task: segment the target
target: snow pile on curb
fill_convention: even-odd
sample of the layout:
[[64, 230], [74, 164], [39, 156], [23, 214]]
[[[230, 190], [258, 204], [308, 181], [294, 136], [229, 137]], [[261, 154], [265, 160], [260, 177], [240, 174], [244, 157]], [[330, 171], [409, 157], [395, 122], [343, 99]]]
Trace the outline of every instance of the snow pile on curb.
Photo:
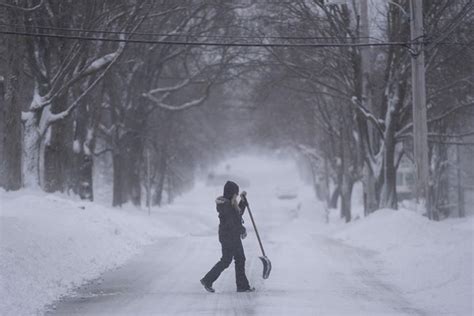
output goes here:
[[473, 295], [473, 242], [474, 218], [460, 219], [451, 219], [440, 222], [433, 222], [409, 210], [380, 210], [361, 220], [350, 224], [338, 232], [334, 233], [334, 237], [346, 243], [351, 245], [376, 251], [381, 259], [386, 270], [380, 276], [403, 289], [406, 297], [410, 298], [434, 314], [465, 315], [470, 315], [473, 311], [472, 299]]
[[0, 192], [0, 315], [26, 315], [41, 312], [44, 305], [50, 303], [66, 293], [74, 287], [99, 276], [102, 272], [122, 264], [139, 251], [141, 247], [152, 242], [159, 237], [180, 235], [161, 223], [156, 218], [147, 216], [144, 212], [133, 208], [121, 210], [108, 208], [94, 203], [70, 200], [61, 196], [29, 191], [10, 193]]

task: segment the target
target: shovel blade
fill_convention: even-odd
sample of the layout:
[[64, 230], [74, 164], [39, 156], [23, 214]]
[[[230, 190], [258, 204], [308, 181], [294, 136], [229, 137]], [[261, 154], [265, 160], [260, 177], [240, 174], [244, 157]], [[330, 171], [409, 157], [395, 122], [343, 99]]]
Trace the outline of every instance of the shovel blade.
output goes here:
[[262, 256], [258, 258], [260, 258], [263, 264], [263, 276], [262, 274], [263, 279], [267, 279], [269, 277], [272, 267], [271, 261], [265, 256]]

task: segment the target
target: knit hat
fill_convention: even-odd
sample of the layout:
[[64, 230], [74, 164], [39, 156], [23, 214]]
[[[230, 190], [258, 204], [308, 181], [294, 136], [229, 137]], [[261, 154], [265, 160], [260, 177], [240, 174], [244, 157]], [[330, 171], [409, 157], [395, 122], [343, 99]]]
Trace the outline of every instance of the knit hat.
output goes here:
[[223, 196], [227, 199], [232, 199], [233, 195], [239, 193], [239, 187], [236, 183], [231, 181], [227, 181], [224, 186], [224, 191]]

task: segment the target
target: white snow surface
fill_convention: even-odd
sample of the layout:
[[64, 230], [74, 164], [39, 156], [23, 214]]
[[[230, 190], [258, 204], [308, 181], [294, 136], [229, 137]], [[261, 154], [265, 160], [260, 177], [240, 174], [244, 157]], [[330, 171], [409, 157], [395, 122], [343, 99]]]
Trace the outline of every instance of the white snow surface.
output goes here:
[[[244, 217], [249, 234], [243, 242], [247, 259], [246, 267], [248, 278], [258, 291], [251, 294], [235, 293], [234, 267], [227, 269], [214, 284], [217, 292], [211, 295], [202, 289], [199, 280], [220, 257], [220, 246], [217, 240], [217, 216], [214, 199], [223, 189], [198, 183], [192, 191], [176, 200], [174, 204], [161, 208], [153, 208], [149, 217], [147, 211], [129, 207], [114, 209], [97, 204], [75, 200], [63, 195], [50, 195], [36, 191], [0, 192], [0, 315], [26, 315], [47, 313], [61, 315], [327, 315], [472, 315], [473, 279], [473, 218], [456, 219], [434, 222], [408, 210], [381, 210], [347, 225], [337, 219], [337, 211], [331, 211], [331, 221], [327, 225], [323, 206], [313, 197], [313, 190], [299, 181], [294, 163], [266, 157], [239, 157], [217, 166], [215, 172], [248, 180], [250, 185], [240, 188], [247, 191], [250, 203], [267, 255], [273, 263], [273, 269], [269, 279], [263, 281], [259, 247], [247, 213]], [[292, 187], [299, 193], [296, 199], [277, 199], [280, 187]]]
[[420, 306], [431, 315], [472, 315], [474, 294], [473, 287], [473, 276], [474, 272], [473, 259], [473, 241], [474, 221], [472, 217], [465, 219], [450, 219], [439, 222], [433, 222], [410, 210], [403, 209], [396, 211], [387, 209], [377, 211], [363, 220], [349, 224], [340, 231], [334, 234], [336, 238], [347, 244], [375, 251], [376, 257], [382, 261], [382, 265], [375, 273], [380, 274], [383, 278], [401, 289], [404, 295], [411, 298]]
[[132, 208], [124, 210], [108, 208], [94, 203], [70, 200], [66, 196], [50, 195], [34, 191], [22, 191], [11, 193], [0, 191], [0, 287], [0, 315], [30, 315], [42, 310], [45, 304], [49, 304], [75, 287], [90, 279], [96, 278], [104, 271], [116, 267], [138, 253], [142, 246], [151, 243], [158, 237], [179, 234], [152, 218], [147, 217], [144, 212]]

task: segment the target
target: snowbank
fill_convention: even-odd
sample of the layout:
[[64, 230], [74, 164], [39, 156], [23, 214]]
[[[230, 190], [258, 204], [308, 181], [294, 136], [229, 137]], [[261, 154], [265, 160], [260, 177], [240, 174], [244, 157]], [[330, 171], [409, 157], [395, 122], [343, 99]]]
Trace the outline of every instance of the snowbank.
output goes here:
[[403, 293], [432, 314], [457, 315], [471, 315], [473, 311], [472, 301], [473, 295], [473, 240], [474, 222], [473, 218], [461, 219], [452, 219], [439, 222], [433, 222], [409, 210], [380, 210], [361, 220], [347, 225], [339, 232], [334, 233], [334, 237], [354, 246], [376, 251], [383, 264], [385, 270], [380, 272], [380, 277], [403, 289]]
[[102, 272], [122, 264], [139, 251], [142, 246], [150, 243], [160, 236], [175, 236], [179, 234], [142, 211], [132, 208], [122, 210], [109, 208], [89, 202], [71, 200], [60, 196], [30, 191], [23, 191], [12, 193], [0, 191], [0, 315], [24, 315], [35, 314], [48, 304], [65, 294], [74, 287], [99, 276]]

